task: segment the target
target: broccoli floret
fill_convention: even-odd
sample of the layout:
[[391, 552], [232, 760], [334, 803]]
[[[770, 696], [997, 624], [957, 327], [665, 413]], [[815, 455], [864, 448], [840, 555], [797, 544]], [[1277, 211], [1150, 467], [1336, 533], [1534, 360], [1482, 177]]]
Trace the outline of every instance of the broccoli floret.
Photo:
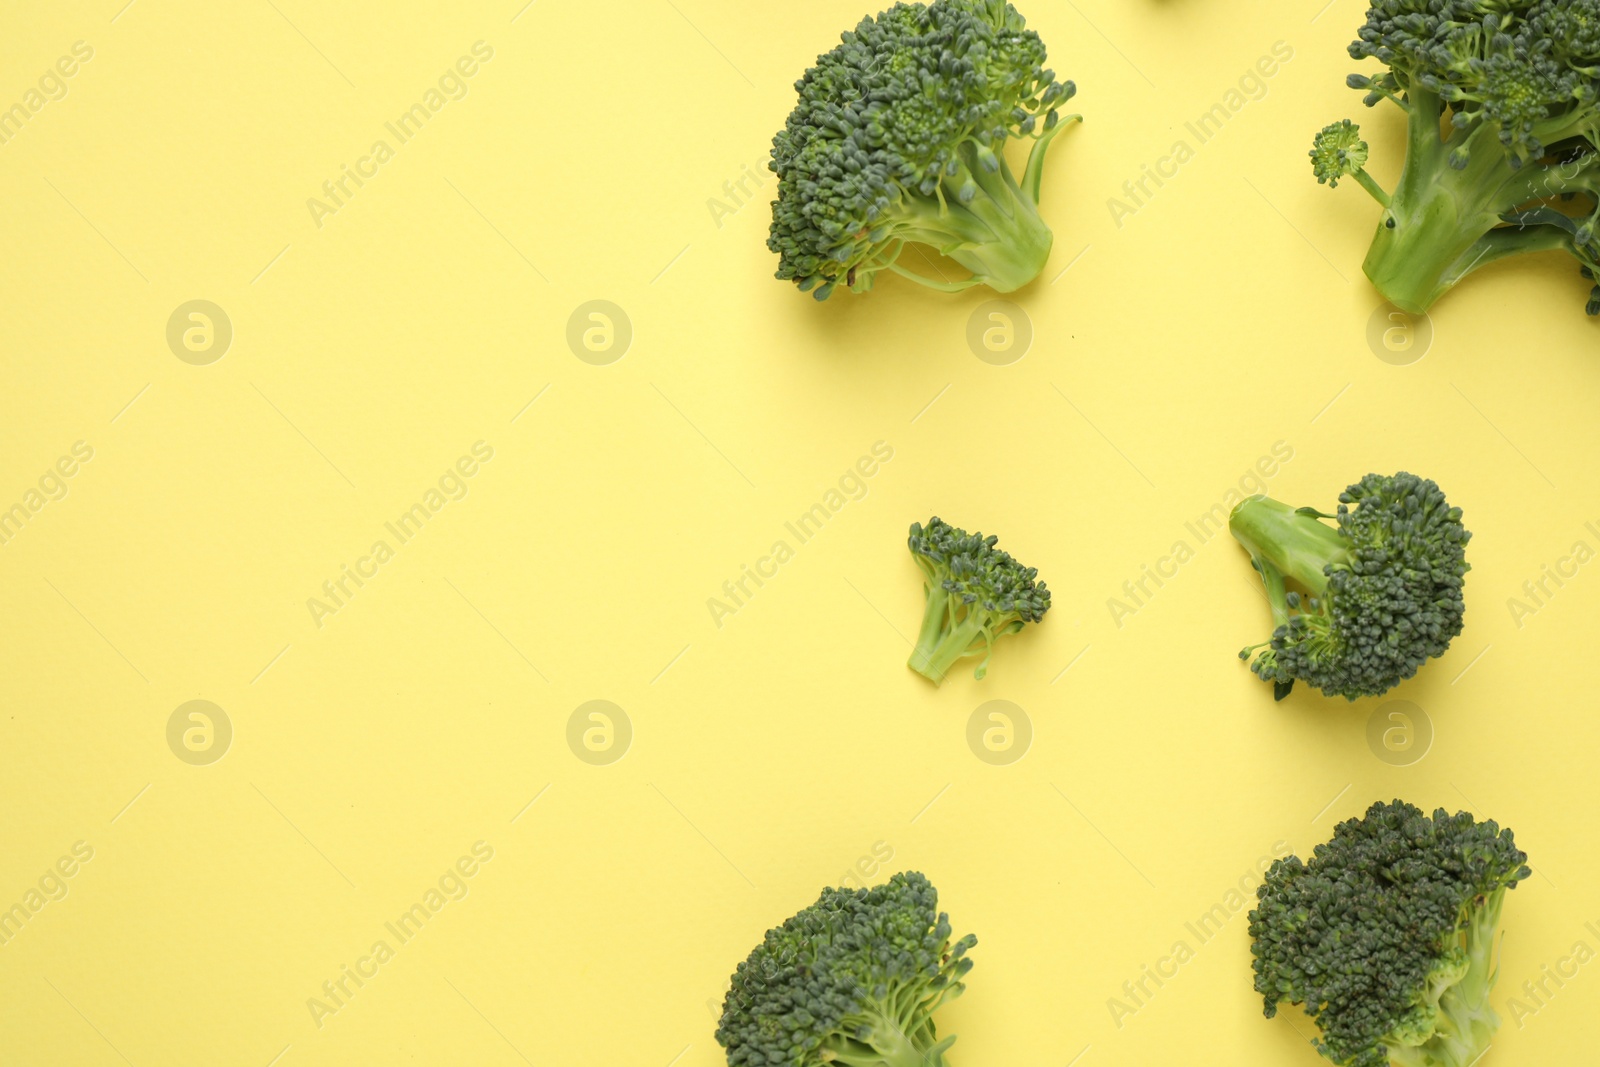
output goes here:
[[945, 1067], [944, 1054], [956, 1038], [937, 1038], [933, 1016], [940, 1006], [965, 991], [962, 980], [973, 964], [966, 954], [977, 942], [970, 934], [952, 943], [948, 915], [937, 911], [937, 890], [921, 873], [895, 873], [886, 884], [867, 889], [825, 888], [816, 902], [770, 931], [735, 972], [715, 1036], [733, 1067]]
[[998, 537], [967, 533], [933, 516], [926, 526], [913, 522], [908, 541], [912, 556], [925, 575], [925, 611], [917, 643], [907, 666], [940, 685], [951, 667], [963, 657], [983, 655], [973, 674], [984, 679], [995, 638], [1020, 631], [1026, 623], [1040, 621], [1050, 606], [1050, 593], [1044, 582], [1036, 582], [1037, 568], [1025, 568], [1006, 552], [995, 548]]
[[1360, 136], [1359, 127], [1347, 119], [1326, 127], [1316, 136], [1310, 155], [1318, 182], [1336, 188], [1340, 177], [1352, 176], [1382, 203], [1387, 204], [1389, 197], [1364, 170], [1370, 147]]
[[[777, 276], [824, 300], [841, 283], [856, 293], [870, 289], [878, 272], [888, 269], [936, 289], [954, 292], [982, 283], [1002, 293], [1016, 290], [1039, 275], [1053, 238], [1037, 211], [1045, 154], [1050, 141], [1078, 115], [1062, 116], [1057, 110], [1076, 90], [1044, 67], [1046, 48], [1015, 8], [1001, 0], [936, 0], [928, 5], [902, 3], [860, 23], [795, 84], [800, 100], [775, 139], [769, 166], [779, 179], [768, 246], [781, 257]], [[950, 283], [909, 271], [898, 262], [907, 243], [927, 244], [971, 271], [973, 277]], [[1002, 155], [1008, 137], [1030, 137], [1035, 141], [1019, 183]]]
[[1257, 652], [1250, 669], [1273, 686], [1280, 701], [1298, 679], [1328, 695], [1342, 695], [1351, 700], [1382, 694], [1413, 675], [1426, 660], [1442, 655], [1462, 628], [1464, 575], [1470, 568], [1463, 551], [1471, 535], [1462, 525], [1462, 509], [1451, 507], [1436, 483], [1401, 471], [1393, 476], [1369, 474], [1340, 494], [1337, 512], [1330, 515], [1311, 508], [1295, 508], [1258, 494], [1238, 503], [1230, 517], [1230, 531], [1248, 552], [1265, 585], [1275, 627], [1271, 641], [1246, 648], [1238, 654], [1244, 661]]
[[[1600, 261], [1596, 230], [1600, 220], [1600, 0], [1371, 0], [1366, 21], [1348, 52], [1355, 59], [1375, 58], [1388, 69], [1379, 75], [1350, 74], [1347, 84], [1363, 91], [1369, 108], [1387, 99], [1407, 113], [1408, 137], [1403, 169], [1392, 196], [1365, 172], [1366, 148], [1355, 125], [1347, 121], [1327, 127], [1317, 137], [1311, 154], [1316, 177], [1331, 186], [1346, 175], [1355, 177], [1385, 209], [1363, 267], [1376, 288], [1400, 309], [1419, 314], [1471, 272], [1507, 256], [1560, 249], [1577, 259], [1581, 274], [1593, 280]], [[1586, 309], [1600, 314], [1600, 286], [1592, 288]]]
[[1329, 1061], [1348, 1067], [1471, 1067], [1487, 1048], [1500, 1023], [1488, 1000], [1497, 974], [1494, 943], [1505, 893], [1531, 874], [1510, 830], [1438, 808], [1430, 819], [1417, 807], [1398, 801], [1373, 804], [1363, 817], [1338, 824], [1331, 840], [1316, 847], [1308, 865], [1293, 855], [1274, 862], [1257, 891], [1258, 904], [1249, 915], [1256, 991], [1263, 995], [1266, 1017], [1273, 1017], [1282, 1003], [1302, 1004], [1321, 1032], [1314, 1045]]

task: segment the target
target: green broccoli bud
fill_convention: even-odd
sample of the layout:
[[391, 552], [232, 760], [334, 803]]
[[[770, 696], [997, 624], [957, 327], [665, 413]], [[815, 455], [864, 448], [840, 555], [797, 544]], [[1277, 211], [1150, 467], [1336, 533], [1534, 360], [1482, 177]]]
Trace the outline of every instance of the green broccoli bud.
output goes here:
[[1497, 975], [1494, 944], [1505, 893], [1531, 874], [1510, 830], [1439, 808], [1430, 818], [1413, 805], [1398, 801], [1373, 804], [1362, 818], [1339, 823], [1331, 840], [1316, 847], [1309, 864], [1292, 855], [1274, 862], [1257, 891], [1258, 903], [1249, 916], [1256, 991], [1263, 995], [1265, 1015], [1271, 1019], [1282, 1003], [1300, 1004], [1321, 1030], [1313, 1044], [1330, 1062], [1348, 1067], [1470, 1067], [1483, 1055], [1500, 1024], [1488, 1001]]
[[[945, 292], [983, 284], [1003, 293], [1021, 288], [1042, 271], [1053, 235], [1037, 213], [1045, 154], [1051, 140], [1076, 117], [1058, 113], [1076, 87], [1044, 67], [1045, 47], [1014, 7], [1002, 0], [935, 0], [930, 4], [900, 4], [860, 23], [797, 82], [798, 103], [774, 141], [769, 167], [779, 178], [768, 245], [780, 258], [777, 276], [824, 300], [839, 284], [857, 293], [868, 289], [886, 269]], [[899, 262], [908, 244], [928, 245], [972, 272], [969, 279], [942, 282], [905, 269]], [[1010, 137], [1031, 137], [1034, 143], [1021, 179], [1014, 177], [1001, 151]]]
[[1341, 177], [1359, 172], [1364, 168], [1368, 155], [1368, 144], [1360, 138], [1358, 126], [1347, 119], [1326, 127], [1316, 135], [1310, 155], [1318, 182], [1336, 187]]
[[1050, 606], [1050, 593], [1044, 582], [1036, 582], [1037, 568], [1025, 568], [1006, 552], [995, 548], [997, 537], [971, 534], [953, 527], [934, 516], [925, 527], [919, 523], [912, 524], [908, 541], [911, 553], [925, 577], [925, 610], [917, 644], [907, 664], [911, 669], [940, 685], [951, 667], [961, 658], [982, 655], [974, 673], [979, 680], [985, 677], [994, 642], [1000, 636], [1019, 632], [1026, 624], [1039, 622]]
[[1283, 700], [1298, 679], [1328, 695], [1341, 695], [1350, 700], [1382, 694], [1412, 676], [1427, 659], [1443, 655], [1463, 624], [1464, 547], [1472, 535], [1463, 526], [1461, 509], [1450, 506], [1436, 483], [1404, 472], [1391, 476], [1369, 475], [1346, 489], [1333, 516], [1308, 508], [1296, 509], [1261, 495], [1252, 496], [1233, 508], [1229, 530], [1248, 552], [1265, 585], [1275, 627], [1270, 641], [1240, 651], [1254, 673], [1274, 685], [1275, 697]]
[[[1318, 136], [1313, 153], [1315, 176], [1332, 187], [1344, 175], [1355, 177], [1385, 207], [1363, 268], [1383, 296], [1405, 311], [1418, 314], [1471, 273], [1506, 257], [1550, 250], [1567, 251], [1586, 272], [1600, 264], [1600, 246], [1594, 239], [1600, 214], [1600, 0], [1370, 0], [1366, 20], [1348, 51], [1354, 59], [1374, 59], [1388, 68], [1377, 75], [1351, 75], [1347, 84], [1363, 92], [1367, 107], [1388, 99], [1406, 111], [1408, 131], [1404, 168], [1391, 197], [1364, 174], [1366, 146], [1356, 139], [1353, 124], [1331, 125]], [[1600, 311], [1600, 292], [1592, 292], [1588, 311]]]
[[1360, 136], [1359, 126], [1346, 119], [1325, 127], [1316, 137], [1309, 153], [1318, 182], [1336, 188], [1341, 177], [1353, 177], [1381, 204], [1388, 206], [1390, 197], [1364, 169], [1368, 156], [1368, 145]]
[[816, 902], [770, 931], [734, 973], [716, 1034], [731, 1067], [946, 1067], [945, 1054], [955, 1037], [937, 1038], [933, 1015], [943, 1004], [961, 995], [972, 960], [965, 955], [977, 942], [972, 934], [951, 942], [952, 927], [945, 913], [937, 911], [937, 890], [921, 873], [894, 873], [888, 883], [868, 889], [825, 888]]

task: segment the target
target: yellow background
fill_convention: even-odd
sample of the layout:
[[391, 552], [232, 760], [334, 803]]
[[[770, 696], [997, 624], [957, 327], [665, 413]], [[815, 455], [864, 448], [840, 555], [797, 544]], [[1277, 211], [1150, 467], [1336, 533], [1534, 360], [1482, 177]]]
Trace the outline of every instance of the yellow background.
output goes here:
[[[1303, 1017], [1262, 1020], [1241, 912], [1205, 945], [1186, 930], [1282, 840], [1302, 853], [1380, 797], [1473, 810], [1513, 826], [1538, 873], [1507, 901], [1496, 1064], [1577, 1062], [1592, 1045], [1600, 967], [1587, 967], [1517, 1025], [1505, 1000], [1596, 934], [1594, 642], [1600, 566], [1586, 566], [1520, 627], [1506, 602], [1581, 539], [1597, 548], [1600, 343], [1572, 263], [1556, 255], [1484, 270], [1433, 309], [1431, 348], [1409, 366], [1380, 361], [1365, 337], [1379, 300], [1359, 271], [1377, 210], [1357, 186], [1317, 187], [1305, 157], [1314, 130], [1344, 115], [1364, 120], [1381, 182], [1399, 168], [1398, 113], [1365, 113], [1343, 82], [1360, 3], [1073, 0], [1024, 4], [1087, 121], [1054, 143], [1042, 204], [1057, 244], [1040, 280], [1013, 298], [1032, 322], [1032, 348], [1010, 366], [980, 362], [965, 337], [986, 289], [948, 297], [895, 280], [820, 305], [775, 279], [764, 243], [772, 185], [719, 219], [707, 203], [765, 157], [801, 73], [866, 7], [707, 0], [363, 5], [109, 1], [8, 7], [0, 40], [0, 106], [17, 101], [80, 39], [95, 53], [1, 151], [5, 381], [0, 407], [0, 506], [15, 504], [81, 439], [95, 454], [0, 552], [4, 753], [0, 908], [19, 902], [79, 840], [94, 855], [0, 952], [0, 1064], [720, 1064], [713, 1020], [729, 974], [765, 931], [856, 869], [926, 871], [960, 931], [979, 935], [969, 993], [940, 1016], [957, 1064], [1315, 1063]], [[1368, 469], [1437, 478], [1473, 529], [1468, 624], [1448, 655], [1386, 699], [1347, 705], [1300, 691], [1281, 705], [1234, 657], [1270, 625], [1245, 557], [1226, 536], [1202, 545], [1184, 530], [1281, 441], [1294, 450], [1269, 487], [1290, 503], [1324, 505]], [[1000, 645], [986, 682], [963, 670], [937, 691], [903, 666], [923, 595], [904, 530], [932, 514], [1000, 537], [1055, 593], [1044, 624]], [[306, 605], [479, 440], [495, 452], [454, 500], [320, 628]], [[720, 628], [706, 606], [880, 440], [894, 458]], [[495, 850], [466, 887], [319, 1027], [307, 1005], [480, 840]], [[1108, 205], [1281, 40], [1294, 57], [1120, 227]], [[167, 747], [168, 717], [194, 698], [223, 707], [235, 734], [221, 761], [193, 767]], [[190, 366], [167, 347], [167, 319], [194, 298], [222, 306], [235, 334], [219, 362]], [[634, 335], [621, 361], [590, 366], [565, 341], [573, 309], [599, 298], [624, 308]], [[568, 717], [594, 698], [621, 706], [634, 734], [624, 759], [596, 767], [567, 746]], [[1390, 698], [1412, 701], [1434, 727], [1424, 759], [1395, 767], [1368, 746], [1368, 721]], [[1020, 706], [1034, 735], [1022, 759], [993, 766], [967, 745], [968, 718], [991, 698]], [[404, 146], [384, 130], [480, 40], [494, 57]], [[383, 137], [396, 153], [320, 227], [306, 203]], [[1106, 603], [1183, 538], [1195, 556], [1119, 626]], [[1196, 952], [1137, 1012], [1115, 1021], [1108, 1002], [1184, 939]]]

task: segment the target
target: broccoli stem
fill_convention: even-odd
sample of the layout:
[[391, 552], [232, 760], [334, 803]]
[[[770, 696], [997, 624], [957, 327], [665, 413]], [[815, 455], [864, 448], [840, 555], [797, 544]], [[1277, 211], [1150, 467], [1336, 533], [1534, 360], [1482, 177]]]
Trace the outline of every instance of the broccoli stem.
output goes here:
[[976, 278], [952, 282], [942, 280], [936, 281], [918, 273], [906, 269], [891, 261], [884, 265], [893, 272], [932, 289], [943, 292], [955, 293], [964, 291], [982, 282]]
[[1391, 196], [1363, 169], [1352, 171], [1353, 176], [1379, 204], [1387, 208], [1391, 205]]
[[1447, 290], [1468, 273], [1500, 259], [1533, 252], [1553, 250], [1566, 250], [1582, 258], [1570, 235], [1559, 228], [1543, 224], [1522, 227], [1514, 226], [1497, 228], [1484, 235], [1468, 250], [1469, 254], [1441, 279]]
[[[1407, 313], [1422, 314], [1442, 295], [1470, 273], [1508, 255], [1564, 248], [1577, 254], [1572, 242], [1558, 225], [1503, 229], [1507, 216], [1523, 205], [1586, 188], [1591, 179], [1589, 162], [1551, 167], [1530, 160], [1517, 168], [1498, 140], [1498, 126], [1483, 122], [1443, 139], [1440, 134], [1443, 105], [1438, 95], [1412, 86], [1409, 92], [1407, 153], [1403, 172], [1392, 196], [1386, 199], [1369, 177], [1361, 183], [1386, 206], [1362, 269], [1384, 297]], [[1450, 164], [1452, 152], [1466, 152], [1466, 165], [1459, 170]], [[1557, 139], [1567, 131], [1553, 127], [1547, 135]]]
[[[1289, 616], [1285, 578], [1282, 572], [1267, 560], [1252, 554], [1252, 561], [1263, 580], [1272, 614], [1274, 633], [1278, 628], [1289, 624]], [[1258, 647], [1270, 646], [1269, 641]]]
[[843, 1067], [945, 1067], [947, 1061], [942, 1057], [943, 1049], [921, 1050], [908, 1040], [891, 1048], [883, 1048], [875, 1041], [869, 1045], [854, 1041], [847, 1047], [830, 1049], [824, 1057], [825, 1061]]
[[924, 617], [917, 643], [908, 661], [910, 668], [937, 684], [942, 683], [951, 667], [960, 659], [973, 653], [972, 643], [984, 634], [981, 613], [969, 609], [963, 619], [955, 618], [955, 606], [948, 592], [940, 586], [929, 586]]
[[1028, 284], [1042, 271], [1053, 243], [1053, 235], [1038, 213], [1035, 202], [1022, 191], [1002, 157], [998, 172], [991, 174], [980, 164], [973, 169], [980, 190], [965, 207], [984, 222], [994, 236], [988, 241], [954, 248], [946, 254], [972, 272], [974, 277], [1001, 294], [1012, 292]]
[[[1230, 514], [1229, 529], [1250, 554], [1254, 566], [1262, 578], [1272, 614], [1275, 635], [1291, 624], [1291, 593], [1287, 587], [1287, 579], [1293, 579], [1314, 598], [1322, 595], [1329, 585], [1329, 567], [1349, 562], [1349, 549], [1337, 530], [1320, 522], [1320, 513], [1309, 509], [1298, 509], [1258, 494], [1241, 501]], [[1273, 677], [1275, 700], [1283, 700], [1292, 692], [1293, 680], [1279, 680], [1271, 670], [1262, 670], [1262, 658], [1251, 668], [1264, 678]], [[1242, 649], [1240, 659], [1246, 659], [1271, 642]], [[1274, 657], [1274, 652], [1262, 652], [1261, 657]]]
[[1229, 522], [1230, 530], [1258, 564], [1272, 604], [1275, 626], [1287, 622], [1285, 578], [1292, 579], [1313, 596], [1320, 596], [1328, 586], [1327, 566], [1349, 562], [1348, 548], [1339, 533], [1316, 518], [1268, 497], [1257, 495], [1241, 501], [1232, 511]]
[[1515, 177], [1507, 156], [1499, 147], [1488, 124], [1482, 124], [1467, 136], [1462, 146], [1470, 153], [1466, 169], [1451, 168], [1449, 147], [1440, 134], [1442, 104], [1437, 94], [1411, 87], [1407, 151], [1403, 172], [1380, 222], [1362, 269], [1384, 297], [1407, 313], [1420, 314], [1476, 265], [1467, 255], [1477, 241], [1500, 223], [1500, 213], [1511, 205], [1496, 203], [1500, 189]]
[[[1010, 293], [1030, 283], [1042, 270], [1054, 240], [1051, 231], [1039, 215], [1035, 201], [1019, 186], [1002, 155], [988, 155], [998, 165], [992, 171], [986, 166], [975, 144], [967, 141], [958, 150], [961, 164], [954, 175], [944, 178], [935, 195], [907, 197], [902, 203], [903, 218], [892, 236], [929, 245], [972, 272], [973, 278], [954, 283], [935, 283], [888, 264], [895, 271], [936, 288], [951, 290], [984, 284], [1001, 293]], [[959, 198], [963, 187], [976, 189], [965, 203]], [[1039, 153], [1044, 141], [1034, 149]]]
[[1420, 1046], [1389, 1046], [1390, 1058], [1395, 1067], [1470, 1067], [1483, 1056], [1501, 1022], [1489, 1002], [1498, 971], [1494, 955], [1494, 942], [1506, 890], [1501, 886], [1482, 900], [1469, 905], [1464, 932], [1460, 935], [1469, 963], [1466, 973], [1439, 996], [1440, 1019], [1434, 1035]]
[[1495, 957], [1495, 941], [1506, 889], [1502, 887], [1495, 890], [1486, 897], [1482, 905], [1474, 909], [1465, 934], [1465, 946], [1470, 961], [1468, 971], [1463, 980], [1448, 991], [1441, 1002], [1451, 1002], [1452, 1013], [1462, 1024], [1461, 1031], [1472, 1038], [1473, 1049], [1480, 1051], [1487, 1046], [1500, 1024], [1498, 1016], [1488, 1001], [1498, 975], [1498, 963]]
[[920, 1025], [908, 1028], [902, 1021], [872, 1010], [856, 1021], [864, 1026], [864, 1032], [852, 1038], [825, 1045], [821, 1059], [845, 1067], [948, 1067], [944, 1055], [955, 1040], [954, 1035], [938, 1041], [934, 1036], [932, 1021], [925, 1015], [915, 1019]]
[[1043, 168], [1047, 151], [1052, 140], [1063, 130], [1074, 123], [1083, 121], [1081, 115], [1060, 115], [1055, 125], [1037, 136], [1034, 146], [1030, 151], [1025, 167], [1021, 187], [1026, 196], [1036, 205], [1041, 202]]

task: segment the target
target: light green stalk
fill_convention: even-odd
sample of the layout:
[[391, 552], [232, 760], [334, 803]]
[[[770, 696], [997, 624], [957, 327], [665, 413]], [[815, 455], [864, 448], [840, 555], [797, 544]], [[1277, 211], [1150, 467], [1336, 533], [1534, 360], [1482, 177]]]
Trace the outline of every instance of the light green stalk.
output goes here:
[[[1439, 96], [1413, 86], [1407, 95], [1408, 133], [1404, 171], [1391, 197], [1360, 170], [1355, 175], [1385, 208], [1362, 268], [1374, 285], [1392, 304], [1409, 313], [1420, 314], [1468, 274], [1506, 256], [1553, 249], [1577, 252], [1569, 234], [1558, 226], [1506, 227], [1506, 217], [1524, 205], [1572, 191], [1590, 191], [1594, 182], [1594, 157], [1573, 164], [1548, 166], [1530, 160], [1515, 168], [1510, 154], [1500, 145], [1498, 125], [1483, 121], [1446, 139], [1440, 134], [1444, 105]], [[1564, 118], [1537, 132], [1546, 144], [1579, 132], [1562, 125]], [[1458, 170], [1448, 163], [1452, 151], [1465, 150], [1468, 165]]]
[[[1044, 268], [1054, 237], [1038, 212], [1045, 155], [1051, 140], [1081, 116], [1062, 116], [1053, 127], [1037, 136], [1019, 184], [1002, 155], [968, 140], [957, 149], [960, 163], [955, 174], [944, 178], [933, 196], [909, 195], [901, 203], [899, 215], [887, 235], [890, 240], [915, 242], [930, 245], [971, 272], [972, 277], [956, 281], [934, 280], [899, 265], [900, 245], [893, 246], [890, 254], [856, 269], [859, 277], [887, 269], [942, 291], [960, 291], [982, 283], [1001, 293], [1010, 293], [1030, 283]], [[855, 288], [869, 284], [869, 277], [861, 277]], [[976, 191], [963, 203], [962, 190]]]
[[1466, 926], [1456, 937], [1460, 943], [1452, 947], [1464, 953], [1468, 964], [1461, 979], [1444, 987], [1437, 1000], [1438, 1016], [1434, 1033], [1419, 1044], [1406, 1046], [1390, 1045], [1389, 1052], [1394, 1067], [1470, 1067], [1484, 1055], [1501, 1022], [1489, 1002], [1498, 973], [1494, 942], [1506, 889], [1500, 888], [1491, 893], [1480, 905], [1469, 903]]

